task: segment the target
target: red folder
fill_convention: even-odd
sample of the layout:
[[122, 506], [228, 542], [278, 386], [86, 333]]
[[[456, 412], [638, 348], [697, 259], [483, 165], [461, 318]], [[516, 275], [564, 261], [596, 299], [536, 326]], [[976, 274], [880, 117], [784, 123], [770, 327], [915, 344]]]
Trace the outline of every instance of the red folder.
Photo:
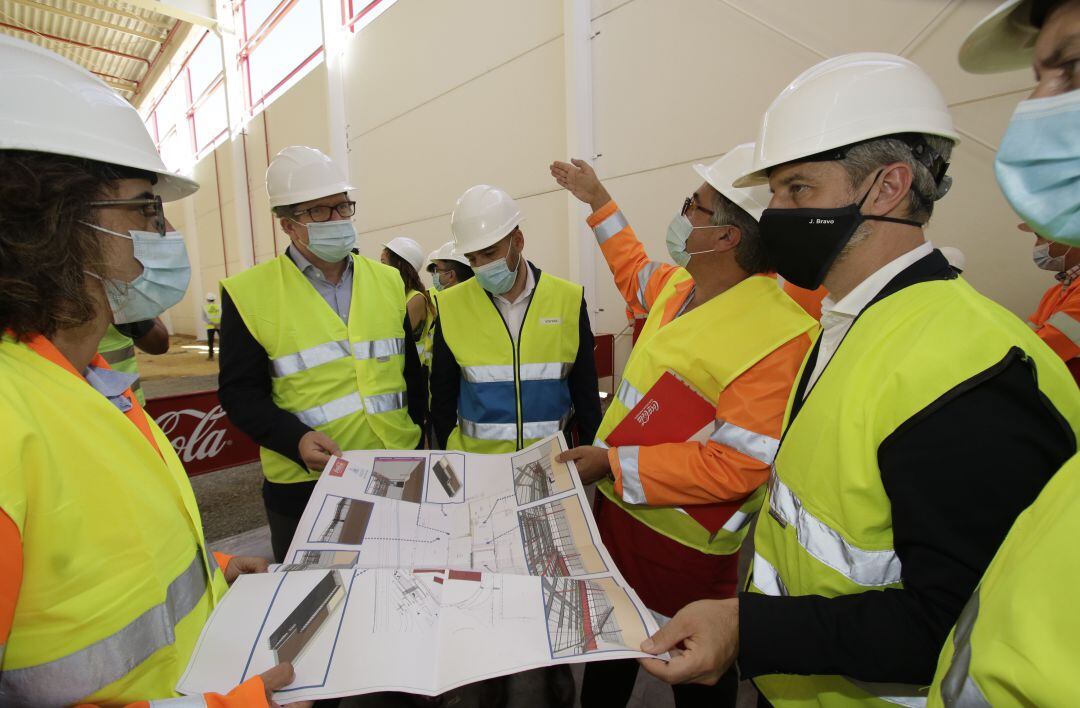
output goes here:
[[[665, 372], [606, 438], [605, 442], [612, 447], [638, 445], [649, 445], [694, 440], [704, 444], [712, 430], [715, 418], [715, 405], [693, 388], [669, 372]], [[711, 533], [715, 535], [742, 505], [743, 500], [710, 504], [688, 505], [682, 509]]]

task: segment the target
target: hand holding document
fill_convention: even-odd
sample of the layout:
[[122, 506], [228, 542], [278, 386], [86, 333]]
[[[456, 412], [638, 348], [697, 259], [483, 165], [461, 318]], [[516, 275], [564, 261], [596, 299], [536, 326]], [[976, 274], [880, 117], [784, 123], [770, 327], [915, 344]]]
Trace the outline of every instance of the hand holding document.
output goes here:
[[434, 695], [474, 681], [545, 665], [648, 656], [637, 649], [658, 625], [620, 575], [600, 541], [582, 487], [572, 466], [554, 461], [567, 445], [559, 434], [513, 454], [483, 455], [438, 451], [351, 451], [330, 459], [305, 511], [284, 564], [273, 573], [240, 577], [210, 618], [178, 690], [186, 694], [227, 689], [281, 661], [292, 661], [297, 680], [274, 696], [280, 703], [391, 690]]

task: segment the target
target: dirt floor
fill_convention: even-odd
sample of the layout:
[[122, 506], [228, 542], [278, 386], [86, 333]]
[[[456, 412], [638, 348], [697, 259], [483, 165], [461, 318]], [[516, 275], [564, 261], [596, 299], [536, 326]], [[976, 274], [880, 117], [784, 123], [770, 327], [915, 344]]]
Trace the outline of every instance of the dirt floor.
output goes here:
[[162, 355], [150, 355], [136, 349], [136, 356], [141, 377], [144, 382], [163, 378], [217, 375], [218, 371], [217, 360], [217, 349], [215, 345], [215, 360], [208, 360], [208, 349], [205, 341], [196, 341], [194, 337], [183, 335], [173, 335], [170, 339], [170, 350]]

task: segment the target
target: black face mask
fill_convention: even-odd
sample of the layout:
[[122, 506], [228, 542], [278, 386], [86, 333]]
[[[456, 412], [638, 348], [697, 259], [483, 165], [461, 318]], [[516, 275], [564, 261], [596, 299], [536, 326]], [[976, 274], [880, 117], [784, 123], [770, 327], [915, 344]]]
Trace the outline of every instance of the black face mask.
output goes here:
[[785, 280], [805, 289], [814, 290], [820, 287], [831, 266], [862, 223], [869, 220], [890, 222], [922, 227], [919, 222], [895, 218], [861, 214], [861, 208], [878, 177], [880, 171], [859, 202], [838, 208], [825, 208], [765, 209], [759, 223], [763, 245], [776, 270]]

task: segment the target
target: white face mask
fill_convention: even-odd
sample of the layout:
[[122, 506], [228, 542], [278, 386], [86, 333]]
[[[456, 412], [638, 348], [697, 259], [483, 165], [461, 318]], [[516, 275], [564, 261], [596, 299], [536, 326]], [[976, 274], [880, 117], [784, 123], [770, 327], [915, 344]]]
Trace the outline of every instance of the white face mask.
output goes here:
[[133, 253], [135, 258], [143, 267], [143, 271], [130, 283], [97, 275], [87, 270], [88, 274], [102, 281], [113, 316], [113, 324], [123, 324], [153, 319], [181, 301], [186, 291], [190, 278], [191, 269], [184, 241], [179, 232], [169, 231], [163, 236], [156, 232], [132, 230], [127, 235], [87, 222], [81, 222], [97, 231], [133, 241]]
[[308, 235], [308, 248], [314, 255], [323, 260], [331, 263], [335, 263], [342, 260], [350, 253], [356, 242], [356, 232], [353, 223], [348, 220], [333, 220], [324, 222], [297, 223], [306, 227]]
[[1050, 242], [1049, 243], [1036, 244], [1033, 249], [1033, 260], [1036, 266], [1041, 269], [1056, 272], [1060, 272], [1064, 271], [1066, 267], [1065, 263], [1067, 254], [1071, 248], [1063, 254], [1059, 256], [1051, 256], [1049, 252], [1051, 246]]

